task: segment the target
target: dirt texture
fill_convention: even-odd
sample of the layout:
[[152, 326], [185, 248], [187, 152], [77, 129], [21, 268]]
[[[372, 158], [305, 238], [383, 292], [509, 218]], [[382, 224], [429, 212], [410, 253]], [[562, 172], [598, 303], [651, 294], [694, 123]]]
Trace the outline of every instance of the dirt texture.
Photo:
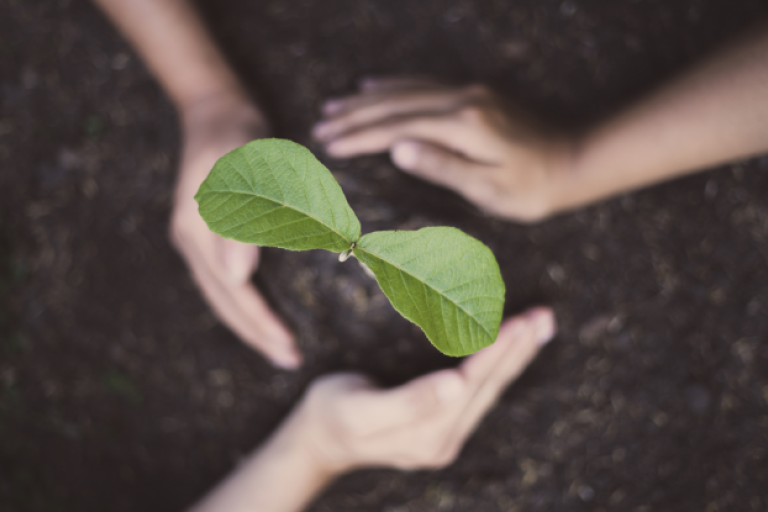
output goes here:
[[[277, 371], [236, 339], [212, 317], [166, 235], [180, 141], [174, 111], [134, 52], [86, 0], [0, 0], [0, 505], [1, 511], [177, 511], [193, 502], [270, 433], [315, 376], [342, 369], [364, 370], [389, 386], [456, 361], [439, 356], [419, 331], [396, 313], [355, 263], [339, 264], [332, 253], [265, 250], [257, 282], [297, 334], [307, 365], [297, 373]], [[311, 511], [687, 511], [768, 511], [768, 156], [740, 162], [615, 199], [528, 227], [485, 217], [458, 196], [401, 174], [383, 156], [333, 162], [320, 155], [336, 175], [366, 231], [444, 225], [459, 227], [489, 245], [498, 257], [507, 286], [507, 314], [541, 302], [556, 306], [561, 332], [485, 420], [453, 466], [438, 472], [360, 471], [341, 478], [312, 505]], [[758, 0], [515, 0], [263, 0], [208, 0], [200, 5], [227, 54], [272, 118], [276, 135], [311, 146], [309, 131], [325, 98], [350, 92], [362, 75], [426, 74], [457, 83], [484, 82], [559, 125], [579, 128], [611, 114], [765, 17], [768, 5]]]

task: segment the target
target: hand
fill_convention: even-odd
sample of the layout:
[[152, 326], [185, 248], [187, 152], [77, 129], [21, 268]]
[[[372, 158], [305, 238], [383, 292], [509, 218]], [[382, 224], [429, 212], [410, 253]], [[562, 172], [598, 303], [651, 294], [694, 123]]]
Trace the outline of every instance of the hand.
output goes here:
[[316, 380], [289, 423], [300, 436], [316, 466], [333, 475], [359, 467], [370, 466], [391, 466], [402, 469], [439, 468], [450, 464], [457, 456], [465, 441], [508, 384], [522, 372], [546, 342], [552, 338], [556, 330], [553, 312], [548, 308], [536, 308], [503, 323], [496, 343], [465, 359], [458, 368], [437, 371], [390, 390], [377, 389], [365, 376], [357, 374], [336, 374]]
[[389, 151], [393, 162], [402, 170], [434, 183], [451, 188], [482, 209], [492, 214], [521, 221], [533, 221], [543, 218], [557, 209], [560, 176], [569, 165], [571, 149], [570, 141], [548, 132], [483, 86], [447, 87], [422, 80], [400, 79], [369, 79], [362, 82], [358, 95], [326, 101], [323, 109], [324, 119], [314, 127], [313, 135], [324, 144], [329, 155], [339, 158]]
[[495, 344], [464, 360], [459, 368], [434, 372], [391, 390], [379, 390], [364, 376], [357, 374], [336, 374], [316, 380], [292, 414], [259, 449], [195, 506], [194, 512], [231, 511], [302, 511], [309, 501], [337, 476], [346, 471], [365, 466], [391, 466], [402, 469], [435, 468], [443, 467], [455, 459], [465, 441], [507, 385], [518, 376], [555, 332], [554, 316], [549, 308], [536, 308], [503, 323]]
[[228, 152], [252, 140], [266, 135], [266, 123], [259, 112], [249, 103], [225, 96], [216, 96], [194, 104], [182, 112], [184, 143], [172, 217], [170, 231], [172, 241], [187, 263], [195, 280], [218, 317], [244, 341], [263, 354], [274, 364], [283, 368], [293, 369], [301, 365], [301, 356], [296, 348], [293, 336], [278, 317], [271, 311], [263, 297], [251, 283], [249, 279], [258, 266], [259, 248], [231, 240], [227, 240], [211, 232], [199, 214], [194, 197], [200, 185], [218, 159]]

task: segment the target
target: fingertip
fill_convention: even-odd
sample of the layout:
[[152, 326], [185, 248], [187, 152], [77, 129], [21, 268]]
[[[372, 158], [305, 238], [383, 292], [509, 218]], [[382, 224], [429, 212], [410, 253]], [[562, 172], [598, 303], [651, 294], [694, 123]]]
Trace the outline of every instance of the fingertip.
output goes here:
[[323, 140], [328, 138], [329, 132], [329, 123], [321, 121], [314, 126], [312, 130], [312, 135], [315, 139], [319, 140]]
[[542, 345], [546, 344], [553, 339], [557, 330], [556, 321], [553, 310], [547, 307], [538, 307], [529, 311], [527, 315], [534, 331], [534, 335], [537, 342]]
[[300, 368], [303, 362], [303, 358], [299, 352], [295, 350], [288, 350], [277, 354], [273, 354], [270, 359], [274, 366], [285, 370], [294, 371]]
[[390, 152], [391, 158], [396, 165], [404, 170], [412, 170], [417, 164], [419, 156], [420, 146], [417, 142], [411, 141], [400, 141], [393, 146]]
[[333, 115], [337, 113], [342, 109], [343, 105], [343, 100], [335, 98], [327, 100], [322, 106], [321, 109], [323, 114], [328, 116]]
[[343, 158], [347, 156], [348, 151], [343, 142], [332, 142], [326, 146], [326, 153], [330, 156], [336, 158]]

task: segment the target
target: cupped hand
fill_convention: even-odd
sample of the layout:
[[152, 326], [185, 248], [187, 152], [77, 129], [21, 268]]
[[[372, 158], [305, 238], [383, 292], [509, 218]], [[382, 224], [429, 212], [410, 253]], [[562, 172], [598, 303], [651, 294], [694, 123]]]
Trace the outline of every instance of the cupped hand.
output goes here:
[[484, 86], [450, 87], [419, 79], [363, 79], [357, 95], [327, 101], [323, 107], [323, 119], [314, 127], [313, 134], [324, 146], [330, 156], [341, 158], [389, 151], [394, 164], [404, 171], [436, 184], [451, 188], [488, 213], [520, 221], [538, 220], [557, 210], [561, 176], [568, 168], [571, 158], [571, 143], [567, 138], [553, 134]]
[[466, 440], [509, 383], [516, 379], [533, 359], [543, 345], [551, 339], [556, 330], [554, 316], [549, 308], [539, 307], [504, 322], [495, 343], [464, 360], [458, 368], [442, 370], [426, 375], [394, 389], [384, 390], [378, 388], [367, 378], [358, 374], [337, 374], [318, 379], [311, 387], [292, 419], [315, 463], [332, 475], [365, 466], [389, 466], [402, 469], [438, 468], [448, 465], [456, 458]]
[[267, 126], [262, 116], [250, 103], [224, 96], [208, 98], [189, 107], [182, 114], [184, 142], [170, 228], [171, 239], [187, 263], [197, 284], [220, 320], [244, 341], [260, 352], [276, 366], [293, 370], [301, 364], [301, 356], [296, 348], [293, 335], [269, 307], [263, 297], [251, 283], [249, 279], [258, 266], [260, 248], [223, 238], [211, 232], [199, 214], [194, 197], [200, 185], [218, 159], [228, 152], [252, 140], [266, 135]]

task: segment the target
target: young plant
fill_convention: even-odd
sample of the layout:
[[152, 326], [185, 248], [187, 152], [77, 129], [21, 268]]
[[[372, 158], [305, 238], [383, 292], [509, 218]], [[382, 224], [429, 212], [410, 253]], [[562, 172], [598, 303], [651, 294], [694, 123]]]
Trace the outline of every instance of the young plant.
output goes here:
[[446, 227], [429, 227], [413, 231], [384, 231], [361, 235], [360, 223], [330, 171], [304, 147], [286, 140], [262, 139], [251, 142], [219, 159], [195, 196], [201, 215], [211, 230], [224, 237], [251, 244], [294, 250], [324, 249], [342, 254], [341, 260], [352, 254], [371, 270], [385, 294], [399, 313], [419, 326], [437, 349], [447, 355], [462, 356], [473, 353], [493, 343], [498, 333], [504, 303], [505, 289], [497, 262], [488, 247], [458, 229]]

